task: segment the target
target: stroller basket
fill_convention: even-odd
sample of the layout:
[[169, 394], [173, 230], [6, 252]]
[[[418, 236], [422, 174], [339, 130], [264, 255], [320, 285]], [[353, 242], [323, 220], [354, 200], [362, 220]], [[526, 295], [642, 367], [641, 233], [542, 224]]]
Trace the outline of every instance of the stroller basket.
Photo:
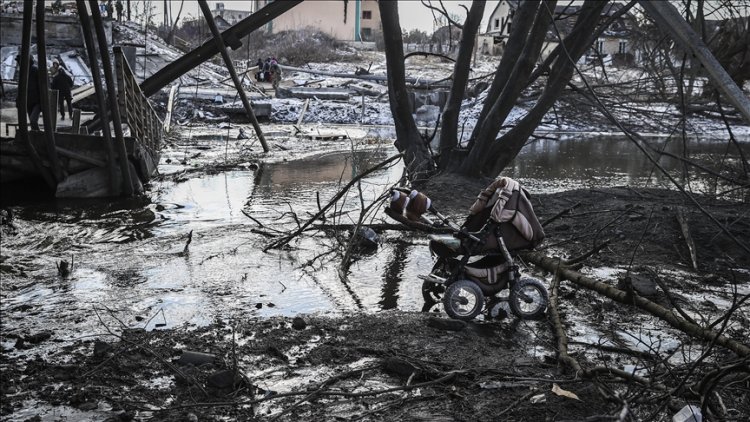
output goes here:
[[488, 255], [476, 261], [467, 263], [464, 269], [466, 276], [486, 284], [490, 284], [493, 285], [501, 281], [501, 275], [505, 273], [510, 268], [510, 264], [506, 261], [502, 255]]

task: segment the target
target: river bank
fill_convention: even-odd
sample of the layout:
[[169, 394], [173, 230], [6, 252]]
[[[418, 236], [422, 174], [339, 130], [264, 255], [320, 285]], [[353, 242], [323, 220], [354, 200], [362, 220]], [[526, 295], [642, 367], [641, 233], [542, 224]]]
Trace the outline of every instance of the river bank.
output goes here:
[[[665, 420], [689, 402], [700, 406], [700, 393], [680, 391], [667, 400], [657, 385], [642, 385], [603, 373], [595, 379], [581, 379], [557, 362], [555, 338], [547, 320], [526, 323], [514, 319], [492, 320], [482, 317], [469, 324], [451, 322], [438, 307], [424, 312], [393, 310], [260, 317], [256, 311], [277, 306], [262, 300], [250, 309], [231, 309], [202, 324], [165, 325], [167, 317], [155, 307], [148, 313], [132, 315], [126, 309], [95, 306], [77, 313], [85, 330], [77, 335], [45, 326], [38, 317], [47, 311], [34, 305], [3, 306], [2, 413], [7, 420], [54, 420], [58, 418], [101, 420], [424, 420], [578, 420], [596, 416], [616, 416], [626, 408], [633, 420]], [[586, 260], [582, 271], [617, 287], [626, 274], [637, 281], [637, 292], [673, 309], [676, 305], [694, 318], [708, 322], [721, 317], [733, 303], [750, 293], [750, 261], [698, 211], [685, 210], [700, 261], [695, 271], [674, 213], [686, 203], [680, 194], [661, 190], [611, 188], [571, 191], [533, 196], [533, 203], [548, 234], [541, 250], [550, 255], [577, 256], [608, 240], [607, 246]], [[614, 303], [590, 291], [563, 282], [560, 307], [570, 340], [570, 352], [585, 366], [632, 372], [670, 389], [679, 384], [697, 385], [710, 370], [735, 361], [730, 353], [695, 340], [636, 309]], [[480, 183], [437, 179], [426, 190], [450, 213], [458, 216]], [[744, 204], [697, 197], [704, 208], [720, 221], [726, 221], [737, 238], [750, 238]], [[746, 381], [734, 380], [718, 390], [730, 421], [749, 411]], [[742, 342], [747, 338], [750, 324], [744, 305], [728, 319], [723, 334]], [[189, 351], [212, 354], [207, 365], [183, 365]], [[407, 234], [383, 235], [387, 242], [421, 242]], [[693, 371], [689, 370], [690, 360], [705, 352], [705, 358]], [[4, 296], [25, 287], [5, 282]], [[40, 321], [23, 329], [14, 321], [31, 319]], [[61, 288], [64, 280], [49, 279], [47, 288]], [[207, 287], [216, 295], [222, 295], [220, 286]], [[529, 268], [549, 280], [551, 275]]]

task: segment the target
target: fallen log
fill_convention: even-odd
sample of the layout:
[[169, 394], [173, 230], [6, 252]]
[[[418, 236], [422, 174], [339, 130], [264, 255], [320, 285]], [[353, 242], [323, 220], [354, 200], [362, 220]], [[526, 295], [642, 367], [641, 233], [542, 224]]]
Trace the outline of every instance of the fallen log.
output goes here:
[[568, 354], [568, 339], [565, 330], [563, 326], [557, 306], [560, 281], [559, 273], [556, 273], [553, 279], [549, 305], [549, 318], [557, 341], [558, 351], [558, 360], [571, 368], [577, 376], [584, 373], [583, 369], [577, 360]]
[[601, 294], [615, 301], [629, 305], [633, 305], [665, 321], [675, 328], [695, 338], [714, 343], [722, 346], [734, 352], [741, 357], [750, 357], [750, 346], [722, 335], [713, 330], [704, 328], [696, 324], [691, 323], [675, 313], [650, 300], [636, 294], [627, 294], [626, 292], [572, 270], [560, 264], [560, 260], [548, 257], [541, 253], [532, 251], [521, 254], [524, 259], [552, 273], [559, 271], [560, 277]]

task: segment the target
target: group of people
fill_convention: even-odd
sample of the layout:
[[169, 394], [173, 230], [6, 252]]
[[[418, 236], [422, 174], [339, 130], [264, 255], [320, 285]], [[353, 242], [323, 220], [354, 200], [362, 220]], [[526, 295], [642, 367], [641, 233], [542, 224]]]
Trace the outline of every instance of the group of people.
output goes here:
[[276, 59], [271, 57], [263, 61], [260, 57], [256, 64], [258, 70], [255, 75], [257, 81], [262, 82], [271, 82], [274, 89], [278, 88], [279, 83], [282, 77], [282, 71]]
[[[54, 60], [50, 73], [51, 79], [50, 88], [58, 91], [58, 109], [60, 112], [62, 120], [65, 120], [65, 105], [67, 105], [68, 115], [71, 118], [73, 113], [72, 102], [72, 89], [74, 85], [73, 79], [68, 71], [62, 66], [58, 60]], [[38, 121], [41, 110], [41, 95], [39, 70], [32, 55], [30, 58], [29, 80], [26, 92], [26, 109], [29, 117], [29, 121], [32, 130], [40, 130]]]
[[[123, 11], [124, 7], [122, 1], [123, 0], [116, 0], [113, 5], [113, 0], [107, 0], [99, 2], [99, 9], [101, 16], [111, 20], [115, 20], [115, 12], [116, 10], [117, 21], [122, 23]], [[54, 3], [58, 3], [61, 1], [58, 0]]]

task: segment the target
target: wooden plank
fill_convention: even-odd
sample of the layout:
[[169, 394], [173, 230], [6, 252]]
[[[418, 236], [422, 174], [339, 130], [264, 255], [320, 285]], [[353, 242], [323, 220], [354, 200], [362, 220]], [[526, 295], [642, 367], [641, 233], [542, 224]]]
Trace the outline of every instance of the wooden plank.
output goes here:
[[78, 133], [80, 128], [80, 124], [81, 110], [77, 108], [73, 110], [71, 133]]
[[170, 131], [172, 112], [174, 101], [179, 91], [179, 84], [177, 85], [173, 85], [170, 91], [169, 97], [167, 105], [167, 112], [164, 121], [164, 131], [168, 133]]
[[70, 158], [102, 168], [106, 167], [106, 163], [104, 161], [89, 157], [75, 152], [58, 146], [56, 151], [61, 155]]
[[309, 97], [308, 99], [306, 99], [299, 117], [297, 122], [297, 126], [300, 126], [302, 122], [307, 109], [310, 101]]
[[52, 124], [52, 130], [56, 132], [57, 124], [58, 100], [59, 93], [58, 90], [50, 90], [49, 93], [50, 109]]
[[693, 270], [698, 270], [697, 255], [696, 248], [689, 230], [688, 220], [682, 208], [677, 209], [676, 217], [680, 225], [681, 230], [683, 237], [685, 241], [690, 254], [691, 262]]

